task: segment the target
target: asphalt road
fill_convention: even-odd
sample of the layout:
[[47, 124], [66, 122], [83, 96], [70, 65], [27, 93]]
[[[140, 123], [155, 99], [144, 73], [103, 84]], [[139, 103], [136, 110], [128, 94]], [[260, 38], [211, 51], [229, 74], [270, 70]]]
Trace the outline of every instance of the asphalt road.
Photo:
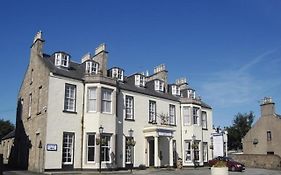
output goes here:
[[[133, 170], [132, 174], [136, 175], [209, 175], [211, 174], [211, 170], [207, 168], [202, 168], [194, 169], [189, 168], [180, 170], [170, 169], [157, 169], [137, 170]], [[279, 170], [256, 169], [253, 168], [248, 168], [243, 172], [229, 172], [229, 175], [281, 175], [281, 171]], [[84, 171], [80, 172], [57, 172], [49, 173], [47, 174], [58, 175], [69, 175], [67, 174], [76, 175], [97, 175], [100, 173], [96, 172], [91, 172]], [[2, 173], [5, 175], [39, 175], [38, 173], [34, 173], [26, 171], [9, 171]], [[115, 171], [111, 172], [102, 172], [102, 175], [120, 175], [131, 174], [129, 171]]]

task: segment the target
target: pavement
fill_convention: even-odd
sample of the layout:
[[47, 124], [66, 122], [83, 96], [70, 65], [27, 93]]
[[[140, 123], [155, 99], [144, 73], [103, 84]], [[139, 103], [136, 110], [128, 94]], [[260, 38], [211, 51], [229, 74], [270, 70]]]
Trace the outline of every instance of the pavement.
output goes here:
[[[211, 174], [211, 170], [207, 167], [202, 167], [195, 169], [191, 168], [177, 169], [153, 169], [155, 168], [149, 169], [151, 168], [144, 170], [133, 170], [133, 172], [127, 171], [109, 171], [100, 173], [96, 171], [73, 171], [53, 172], [47, 172], [44, 174], [53, 175], [114, 175], [123, 175], [127, 174], [140, 175], [209, 175]], [[229, 175], [281, 175], [281, 171], [279, 170], [258, 169], [252, 168], [248, 168], [243, 172], [229, 172]], [[6, 175], [41, 175], [43, 174], [26, 171], [7, 171], [2, 174]]]

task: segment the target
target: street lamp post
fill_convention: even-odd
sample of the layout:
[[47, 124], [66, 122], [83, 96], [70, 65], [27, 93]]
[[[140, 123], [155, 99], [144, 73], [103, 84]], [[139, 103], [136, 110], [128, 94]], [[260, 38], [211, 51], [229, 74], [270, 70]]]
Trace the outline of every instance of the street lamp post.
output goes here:
[[133, 163], [132, 152], [132, 147], [134, 146], [133, 133], [134, 132], [133, 129], [129, 129], [128, 132], [131, 145], [130, 143], [129, 147], [130, 145], [130, 161], [131, 163], [130, 170], [132, 174]]
[[195, 143], [196, 136], [194, 135], [192, 135], [192, 139], [193, 143], [192, 142], [193, 147], [192, 145], [193, 151], [193, 156], [194, 168], [196, 168], [196, 164], [195, 153], [196, 144]]
[[103, 129], [104, 129], [101, 125], [99, 128], [100, 145], [99, 156], [99, 173], [101, 173], [101, 156], [102, 150], [101, 152], [102, 146], [102, 137]]

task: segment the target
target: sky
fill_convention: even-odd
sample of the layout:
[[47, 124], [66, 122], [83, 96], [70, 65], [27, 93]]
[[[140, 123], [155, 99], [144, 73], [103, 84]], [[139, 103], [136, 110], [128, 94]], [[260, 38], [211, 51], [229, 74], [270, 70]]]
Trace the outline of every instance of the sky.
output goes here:
[[168, 0], [105, 0], [101, 1], [93, 0], [74, 1], [64, 0], [55, 0], [41, 1], [29, 0], [25, 1], [17, 0], [2, 0], [0, 6], [0, 58], [1, 62], [0, 77], [1, 82], [0, 91], [0, 118], [14, 122], [16, 117], [16, 102], [19, 89], [29, 62], [30, 48], [33, 38], [37, 31], [42, 30], [45, 41], [44, 53], [51, 54], [57, 51], [64, 51], [72, 55], [72, 60], [80, 62], [82, 56], [89, 52], [94, 54], [94, 50], [100, 43], [106, 43], [109, 54], [109, 67], [116, 66], [123, 68], [126, 75], [148, 70], [151, 74], [154, 67], [160, 64], [165, 64], [168, 71], [170, 83], [174, 83], [177, 78], [186, 77], [189, 84], [203, 100], [213, 108], [213, 125], [222, 127], [231, 125], [234, 117], [238, 112], [245, 113], [253, 111], [257, 119], [260, 115], [260, 101], [266, 96], [272, 97], [276, 105], [276, 113], [281, 113], [281, 15], [281, 0], [213, 0], [180, 0], [176, 1]]

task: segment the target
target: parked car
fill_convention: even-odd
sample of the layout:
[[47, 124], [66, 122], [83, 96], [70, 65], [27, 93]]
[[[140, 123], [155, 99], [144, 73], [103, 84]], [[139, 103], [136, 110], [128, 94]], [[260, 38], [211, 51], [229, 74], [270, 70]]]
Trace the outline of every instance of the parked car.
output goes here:
[[227, 166], [230, 172], [231, 171], [239, 171], [243, 172], [241, 171], [245, 170], [245, 165], [236, 161], [235, 162], [232, 158], [228, 157], [224, 157], [220, 156], [215, 158], [211, 160], [210, 159], [208, 163], [210, 167], [211, 167], [217, 163], [219, 161], [225, 161]]

